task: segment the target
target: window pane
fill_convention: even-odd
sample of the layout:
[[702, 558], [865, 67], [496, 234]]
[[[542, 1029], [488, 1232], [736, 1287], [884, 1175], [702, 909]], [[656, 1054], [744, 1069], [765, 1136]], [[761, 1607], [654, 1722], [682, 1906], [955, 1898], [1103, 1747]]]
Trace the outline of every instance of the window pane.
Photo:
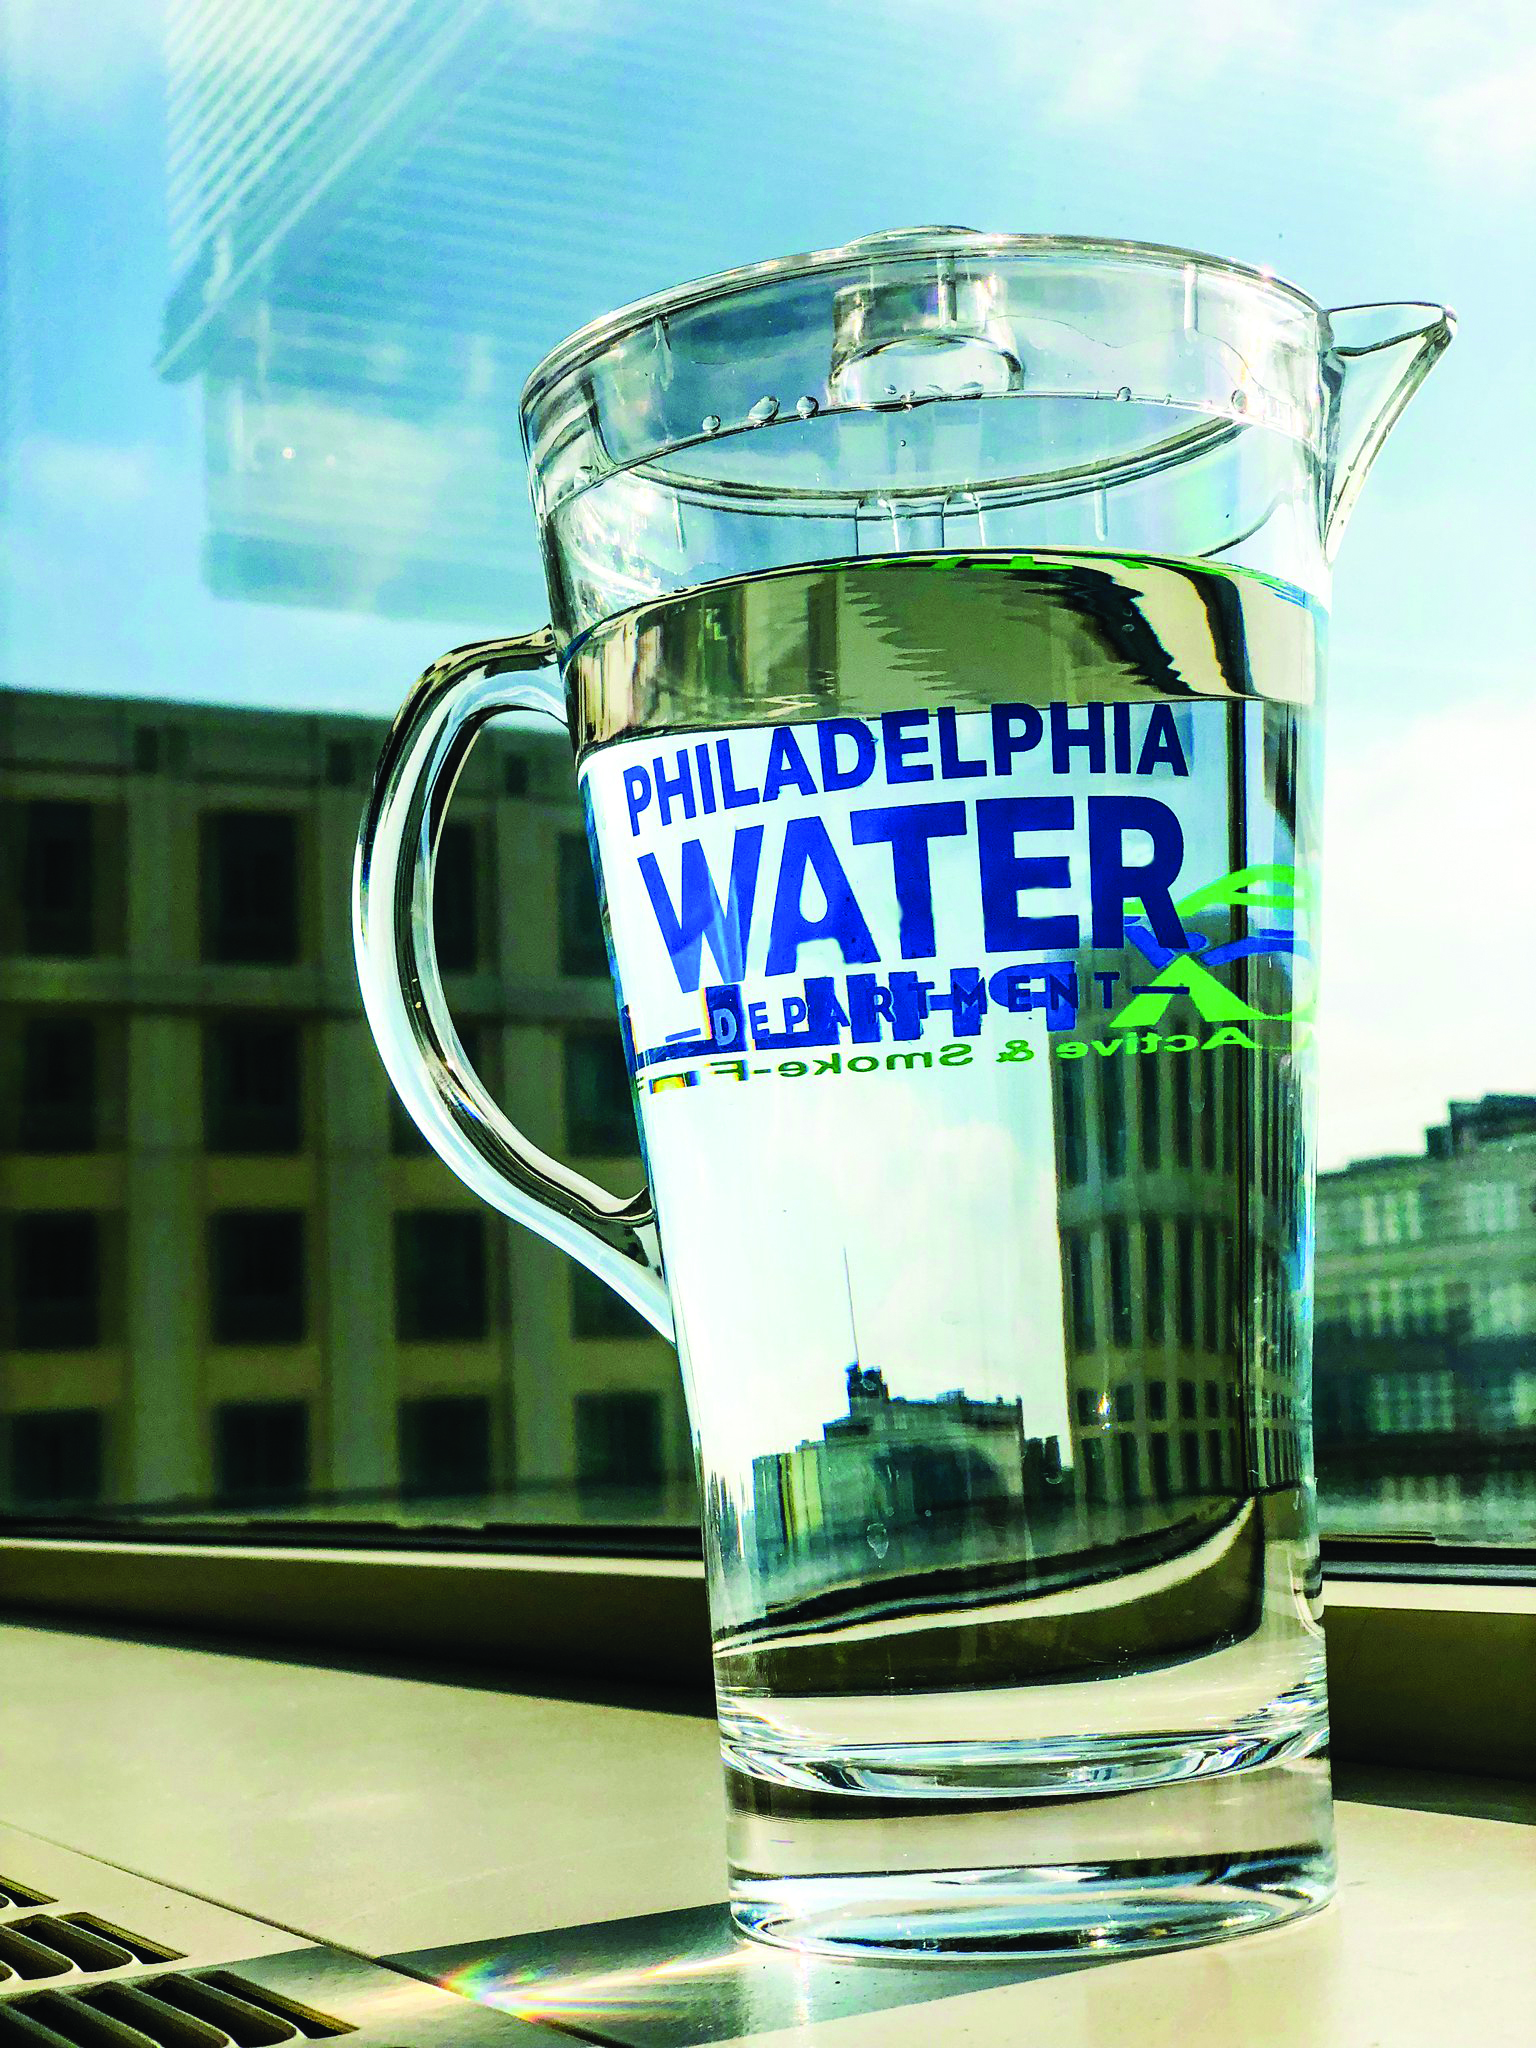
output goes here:
[[203, 1032], [204, 1131], [209, 1152], [243, 1155], [287, 1155], [301, 1150], [302, 1134], [301, 1039], [297, 1023], [260, 1016], [210, 1019]]
[[92, 1212], [48, 1212], [16, 1215], [12, 1221], [12, 1341], [18, 1350], [67, 1351], [94, 1348], [103, 1339], [101, 1232], [100, 1218]]
[[259, 1401], [221, 1404], [214, 1412], [214, 1453], [215, 1493], [222, 1502], [254, 1505], [281, 1505], [301, 1499], [310, 1484], [309, 1412], [302, 1402]]
[[[398, 698], [437, 652], [551, 615], [516, 428], [516, 392], [547, 344], [660, 285], [890, 221], [892, 135], [911, 188], [943, 187], [958, 217], [998, 221], [997, 193], [1027, 191], [1039, 220], [1122, 214], [1128, 189], [1147, 222], [1221, 218], [1221, 252], [1350, 298], [1382, 276], [1476, 300], [1453, 371], [1403, 429], [1378, 515], [1351, 528], [1335, 639], [1353, 710], [1329, 735], [1323, 881], [1330, 921], [1314, 1076], [1229, 1048], [1068, 1061], [1059, 1115], [1066, 1340], [1098, 1363], [1200, 1385], [1201, 1483], [1247, 1484], [1226, 1384], [1239, 1369], [1282, 1402], [1300, 1393], [1310, 1230], [1279, 1219], [1318, 1164], [1316, 1370], [1322, 1514], [1330, 1530], [1536, 1541], [1534, 1112], [1515, 984], [1489, 983], [1511, 1016], [1479, 1035], [1445, 993], [1518, 952], [1531, 730], [1523, 610], [1463, 594], [1518, 588], [1530, 515], [1527, 449], [1506, 415], [1523, 384], [1528, 196], [1498, 110], [1536, 59], [1536, 21], [1507, 6], [1500, 33], [1382, 34], [1382, 7], [1330, 21], [1329, 56], [1236, 10], [1217, 38], [1187, 4], [1114, 46], [1059, 0], [945, 36], [924, 13], [849, 0], [835, 39], [859, 61], [806, 64], [787, 93], [742, 48], [821, 49], [826, 23], [800, 0], [769, 0], [749, 36], [733, 11], [650, 6], [638, 41], [629, 14], [439, 0], [97, 0], [61, 10], [33, 2], [8, 25], [0, 127], [0, 677], [0, 1266], [0, 1337], [71, 1352], [60, 1417], [99, 1417], [108, 1504], [207, 1495], [218, 1404], [262, 1344], [302, 1344], [313, 1488], [388, 1501], [408, 1480], [404, 1403], [489, 1399], [500, 1505], [601, 1514], [601, 1486], [578, 1493], [576, 1404], [620, 1371], [676, 1400], [673, 1355], [579, 1282], [551, 1248], [485, 1218], [478, 1338], [409, 1336], [395, 1219], [466, 1202], [396, 1110], [356, 1002], [347, 901], [357, 817]], [[627, 1191], [643, 1178], [609, 992], [569, 744], [534, 724], [488, 728], [462, 766], [440, 844], [438, 956], [494, 1055], [510, 1111], [544, 1147]], [[643, 685], [757, 694], [808, 718], [837, 705], [847, 664], [892, 656], [886, 620], [844, 616], [832, 577], [817, 580], [791, 657], [736, 590], [689, 645], [663, 620], [646, 645]], [[1296, 191], [1295, 163], [1375, 167], [1428, 163], [1410, 207], [1328, 207]], [[1272, 792], [1281, 835], [1320, 827], [1296, 745], [1274, 728], [1245, 765]], [[1191, 839], [1179, 891], [1289, 852]], [[439, 1384], [435, 1343], [473, 1343], [494, 1387]], [[0, 1377], [0, 1445], [41, 1398], [21, 1366]], [[1120, 1451], [1084, 1443], [1085, 1484], [1121, 1499]], [[1111, 553], [1128, 538], [1082, 493], [1083, 545]], [[1295, 1102], [1302, 1082], [1323, 1102], [1318, 1158], [1304, 1157]], [[237, 1216], [285, 1215], [270, 1243], [224, 1244]], [[1128, 942], [1113, 1003], [1162, 969]], [[1277, 1011], [1265, 975], [1240, 960], [1224, 984]], [[1259, 903], [1214, 942], [1284, 929]], [[1110, 629], [1086, 584], [1072, 634]], [[715, 543], [688, 526], [677, 538], [713, 576]], [[1283, 1470], [1295, 1417], [1266, 1416]], [[1002, 1069], [1016, 1101], [1050, 1069]], [[906, 966], [943, 993], [945, 953]], [[1078, 1032], [1103, 1038], [1090, 976]], [[951, 108], [987, 146], [956, 151]], [[933, 1173], [981, 1171], [983, 1143]], [[1081, 815], [1071, 843], [1074, 893], [1084, 888]], [[721, 177], [751, 137], [751, 177]], [[253, 1352], [204, 1368], [210, 1342]], [[1473, 890], [1444, 848], [1472, 848]]]
[[487, 1219], [477, 1210], [407, 1212], [395, 1218], [395, 1321], [397, 1337], [408, 1342], [482, 1341], [489, 1330], [485, 1245]]
[[403, 1489], [409, 1496], [482, 1497], [491, 1487], [491, 1409], [484, 1395], [412, 1399], [400, 1406], [400, 1446]]
[[630, 1486], [655, 1486], [662, 1479], [661, 1406], [659, 1395], [643, 1393], [595, 1393], [578, 1396], [576, 1405], [577, 1473], [583, 1485]]
[[213, 1343], [237, 1346], [300, 1343], [307, 1332], [305, 1217], [299, 1212], [257, 1210], [216, 1212], [210, 1219], [210, 1331]]
[[650, 1329], [642, 1317], [608, 1285], [582, 1267], [571, 1265], [571, 1327], [573, 1335], [581, 1339], [644, 1338]]
[[31, 1153], [83, 1153], [95, 1150], [97, 1139], [97, 1027], [90, 1017], [59, 1015], [33, 1016], [25, 1019], [19, 1111], [19, 1150]]
[[66, 1410], [12, 1415], [9, 1425], [9, 1504], [18, 1509], [83, 1507], [93, 1505], [101, 1498], [103, 1482], [103, 1418], [98, 1410]]
[[227, 964], [287, 965], [297, 960], [299, 949], [297, 823], [290, 813], [226, 811], [205, 815], [202, 822], [202, 946], [205, 961]]
[[560, 838], [558, 852], [558, 938], [560, 973], [575, 976], [607, 976], [608, 960], [586, 837], [567, 833]]
[[636, 1148], [636, 1135], [630, 1086], [621, 1043], [616, 1034], [582, 1033], [567, 1038], [565, 1049], [566, 1140], [571, 1151], [580, 1156], [609, 1158], [631, 1154]]

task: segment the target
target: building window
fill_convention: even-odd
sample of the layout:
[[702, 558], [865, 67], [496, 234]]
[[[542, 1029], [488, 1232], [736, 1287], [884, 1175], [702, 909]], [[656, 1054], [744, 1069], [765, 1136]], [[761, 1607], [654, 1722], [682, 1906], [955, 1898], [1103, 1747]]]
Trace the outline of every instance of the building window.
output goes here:
[[650, 1327], [634, 1308], [603, 1281], [585, 1269], [572, 1263], [570, 1267], [571, 1303], [571, 1332], [578, 1339], [640, 1339], [651, 1335]]
[[1136, 1414], [1136, 1402], [1135, 1387], [1133, 1383], [1126, 1381], [1119, 1384], [1113, 1389], [1112, 1398], [1113, 1415], [1116, 1422], [1123, 1423], [1135, 1422]]
[[1167, 1418], [1168, 1407], [1167, 1394], [1167, 1382], [1159, 1377], [1148, 1381], [1146, 1387], [1147, 1416], [1149, 1420], [1164, 1422]]
[[1095, 1348], [1096, 1336], [1094, 1309], [1091, 1243], [1082, 1232], [1065, 1233], [1065, 1248], [1067, 1256], [1068, 1301], [1073, 1347], [1077, 1353], [1089, 1353]]
[[1064, 1183], [1069, 1186], [1081, 1185], [1087, 1179], [1087, 1159], [1085, 1082], [1080, 1063], [1065, 1063], [1059, 1070], [1060, 1080], [1059, 1098], [1060, 1106], [1061, 1171]]
[[663, 1476], [661, 1445], [661, 1400], [658, 1394], [638, 1392], [609, 1392], [577, 1395], [575, 1404], [577, 1479], [582, 1486], [656, 1486]]
[[307, 1330], [305, 1216], [297, 1210], [218, 1211], [209, 1219], [211, 1329], [214, 1344], [248, 1346], [302, 1342]]
[[1455, 1376], [1448, 1370], [1426, 1371], [1396, 1370], [1373, 1374], [1369, 1383], [1368, 1406], [1370, 1429], [1379, 1434], [1422, 1434], [1448, 1431], [1456, 1427]]
[[475, 827], [467, 822], [445, 824], [438, 835], [434, 867], [433, 906], [433, 932], [438, 969], [443, 974], [473, 972], [480, 963], [480, 885], [479, 836]]
[[394, 1218], [396, 1336], [406, 1342], [484, 1342], [489, 1326], [485, 1216], [476, 1209], [410, 1211]]
[[1127, 1504], [1137, 1504], [1142, 1497], [1139, 1449], [1135, 1438], [1129, 1435], [1118, 1438], [1118, 1453], [1120, 1472], [1120, 1485], [1122, 1501]]
[[1212, 1488], [1222, 1488], [1226, 1483], [1226, 1479], [1223, 1432], [1219, 1429], [1210, 1429], [1206, 1431], [1209, 1481]]
[[1227, 1055], [1219, 1052], [1201, 1063], [1199, 1074], [1200, 1086], [1199, 1117], [1201, 1165], [1210, 1172], [1217, 1167], [1220, 1093]]
[[1199, 1434], [1196, 1430], [1188, 1429], [1181, 1432], [1181, 1457], [1183, 1490], [1190, 1494], [1198, 1493], [1202, 1487]]
[[1149, 1447], [1153, 1494], [1158, 1501], [1167, 1501], [1172, 1495], [1172, 1483], [1169, 1438], [1160, 1432], [1149, 1439]]
[[1197, 1415], [1198, 1390], [1195, 1381], [1188, 1379], [1181, 1379], [1178, 1384], [1178, 1412], [1181, 1420], [1194, 1419]]
[[1187, 1057], [1175, 1061], [1172, 1072], [1174, 1149], [1177, 1163], [1186, 1169], [1193, 1164], [1193, 1107], [1192, 1103], [1193, 1061]]
[[101, 1218], [89, 1211], [46, 1211], [16, 1214], [12, 1226], [12, 1260], [13, 1342], [19, 1350], [62, 1351], [95, 1348], [102, 1340]]
[[485, 1395], [410, 1399], [400, 1404], [399, 1416], [402, 1487], [407, 1496], [452, 1498], [486, 1495], [491, 1487], [491, 1405]]
[[103, 1481], [103, 1429], [100, 1411], [87, 1409], [18, 1414], [9, 1419], [9, 1486], [12, 1503], [18, 1508], [84, 1506], [96, 1503], [101, 1497]]
[[1076, 1422], [1081, 1427], [1095, 1426], [1101, 1419], [1099, 1397], [1090, 1389], [1078, 1386], [1074, 1391], [1074, 1410]]
[[1153, 1344], [1161, 1344], [1164, 1339], [1166, 1287], [1163, 1225], [1160, 1219], [1149, 1219], [1143, 1224], [1144, 1314], [1147, 1340]]
[[264, 1016], [210, 1019], [203, 1029], [203, 1091], [205, 1147], [212, 1153], [235, 1155], [293, 1155], [302, 1145], [301, 1037], [298, 1023]]
[[[392, 1084], [388, 1084], [390, 1151], [395, 1156], [421, 1156], [431, 1154], [432, 1148], [401, 1100]], [[454, 1027], [468, 1065], [489, 1088], [494, 1078], [485, 1070], [489, 1041], [479, 1024], [455, 1019]]]
[[1206, 1382], [1204, 1393], [1204, 1412], [1207, 1419], [1219, 1419], [1221, 1412], [1221, 1389], [1215, 1381]]
[[23, 1029], [21, 1083], [18, 1116], [19, 1147], [23, 1152], [60, 1154], [93, 1152], [97, 1144], [97, 1030], [92, 1018], [41, 1014], [26, 1018]]
[[[1220, 1309], [1219, 1286], [1221, 1266], [1218, 1231], [1215, 1223], [1207, 1222], [1202, 1227], [1202, 1269], [1203, 1347], [1208, 1353], [1215, 1354], [1220, 1350]], [[1279, 1282], [1281, 1275], [1276, 1261], [1276, 1305], [1280, 1305]]]
[[1137, 1057], [1135, 1070], [1139, 1087], [1139, 1122], [1141, 1166], [1151, 1172], [1159, 1167], [1161, 1156], [1161, 1094], [1159, 1061], [1153, 1057]]
[[1180, 1219], [1175, 1227], [1176, 1273], [1176, 1333], [1179, 1344], [1190, 1349], [1195, 1345], [1196, 1336], [1195, 1226], [1189, 1219]]
[[1421, 1240], [1423, 1234], [1420, 1192], [1417, 1187], [1399, 1187], [1365, 1193], [1358, 1197], [1359, 1238], [1363, 1245], [1373, 1248]]
[[1100, 1115], [1106, 1173], [1113, 1178], [1125, 1172], [1127, 1153], [1126, 1098], [1123, 1054], [1116, 1054], [1099, 1064]]
[[97, 950], [96, 861], [96, 808], [86, 801], [36, 800], [25, 806], [21, 883], [23, 951], [33, 957], [87, 958]]
[[1134, 1340], [1133, 1296], [1129, 1228], [1123, 1220], [1115, 1219], [1109, 1224], [1106, 1235], [1108, 1253], [1112, 1342], [1117, 1346], [1128, 1347]]
[[1092, 1440], [1084, 1443], [1081, 1447], [1084, 1460], [1086, 1500], [1091, 1504], [1102, 1505], [1107, 1501], [1107, 1487], [1104, 1446], [1101, 1440]]
[[301, 1499], [308, 1490], [310, 1467], [309, 1418], [307, 1405], [300, 1401], [255, 1401], [220, 1404], [214, 1411], [214, 1467], [216, 1496], [222, 1501], [252, 1505], [287, 1503]]
[[205, 813], [201, 821], [202, 958], [220, 964], [290, 965], [299, 959], [299, 919], [297, 821], [292, 813], [237, 810]]
[[1511, 1182], [1470, 1184], [1462, 1190], [1464, 1227], [1467, 1231], [1481, 1235], [1507, 1232], [1519, 1229], [1522, 1223], [1522, 1188]]
[[575, 977], [607, 976], [609, 965], [588, 843], [584, 836], [564, 833], [558, 843], [558, 963], [560, 974]]
[[633, 1154], [637, 1148], [634, 1114], [623, 1048], [617, 1033], [585, 1031], [567, 1035], [564, 1047], [566, 1141], [571, 1151], [582, 1157], [617, 1157]]

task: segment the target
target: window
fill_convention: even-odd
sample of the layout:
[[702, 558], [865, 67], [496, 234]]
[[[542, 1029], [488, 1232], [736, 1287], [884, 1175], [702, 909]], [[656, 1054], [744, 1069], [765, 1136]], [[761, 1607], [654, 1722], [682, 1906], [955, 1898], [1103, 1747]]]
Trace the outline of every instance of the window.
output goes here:
[[232, 1504], [281, 1505], [300, 1500], [308, 1489], [310, 1468], [309, 1413], [305, 1404], [297, 1401], [248, 1401], [221, 1404], [214, 1412], [214, 1485], [218, 1500]]
[[589, 1158], [633, 1155], [638, 1148], [630, 1086], [622, 1046], [616, 1033], [581, 1032], [566, 1037], [564, 1066], [567, 1143], [572, 1153]]
[[1116, 1385], [1112, 1393], [1113, 1416], [1116, 1422], [1125, 1423], [1133, 1422], [1136, 1417], [1136, 1389], [1132, 1382], [1126, 1381]]
[[1190, 1495], [1202, 1491], [1202, 1481], [1199, 1433], [1191, 1428], [1180, 1432], [1181, 1460], [1181, 1475], [1183, 1490]]
[[1373, 1429], [1387, 1435], [1420, 1434], [1453, 1429], [1456, 1419], [1455, 1377], [1448, 1371], [1402, 1370], [1374, 1373], [1370, 1383], [1370, 1418]]
[[1178, 1384], [1178, 1412], [1181, 1420], [1194, 1419], [1197, 1415], [1197, 1384], [1191, 1379], [1181, 1379]]
[[68, 1351], [93, 1348], [102, 1342], [102, 1271], [100, 1218], [88, 1211], [19, 1213], [12, 1219], [12, 1340], [17, 1350]]
[[608, 970], [607, 950], [595, 888], [591, 858], [585, 836], [564, 833], [558, 843], [558, 962], [560, 974], [583, 977], [607, 976]]
[[300, 1027], [293, 1021], [260, 1015], [210, 1019], [203, 1028], [204, 1137], [209, 1152], [236, 1155], [286, 1155], [298, 1152], [302, 1141]]
[[586, 1269], [572, 1263], [571, 1268], [571, 1332], [577, 1338], [602, 1340], [644, 1337], [649, 1333], [649, 1324], [607, 1284]]
[[1172, 1483], [1169, 1439], [1166, 1434], [1158, 1433], [1149, 1438], [1149, 1449], [1153, 1493], [1156, 1499], [1164, 1502], [1170, 1499], [1173, 1491]]
[[[1208, 1220], [1201, 1226], [1202, 1338], [1203, 1348], [1214, 1355], [1221, 1347], [1219, 1286], [1222, 1264], [1218, 1227]], [[1284, 1308], [1281, 1292], [1281, 1276], [1277, 1261], [1274, 1279], [1274, 1299], [1277, 1310]]]
[[1524, 1188], [1507, 1182], [1472, 1183], [1463, 1190], [1463, 1208], [1466, 1231], [1478, 1235], [1500, 1234], [1520, 1229], [1523, 1218], [1521, 1212], [1530, 1213], [1530, 1197]]
[[485, 1396], [459, 1396], [412, 1399], [400, 1406], [400, 1439], [402, 1487], [409, 1496], [451, 1498], [484, 1495], [491, 1487], [491, 1407]]
[[1229, 1053], [1218, 1052], [1201, 1062], [1199, 1073], [1199, 1118], [1201, 1167], [1209, 1172], [1216, 1169], [1218, 1162], [1221, 1086]]
[[1071, 1062], [1060, 1065], [1057, 1075], [1062, 1179], [1067, 1186], [1081, 1185], [1087, 1178], [1087, 1146], [1084, 1075], [1080, 1063]]
[[433, 928], [439, 971], [445, 974], [473, 971], [480, 963], [480, 876], [479, 835], [473, 824], [451, 822], [444, 825], [438, 837], [434, 875]]
[[1173, 1102], [1173, 1128], [1175, 1156], [1179, 1167], [1188, 1168], [1193, 1164], [1193, 1115], [1192, 1092], [1194, 1083], [1193, 1056], [1182, 1056], [1173, 1061], [1170, 1080]]
[[419, 1210], [395, 1216], [395, 1334], [404, 1342], [484, 1341], [489, 1328], [485, 1215], [477, 1209]]
[[1139, 1448], [1135, 1438], [1125, 1434], [1117, 1439], [1120, 1476], [1121, 1500], [1127, 1504], [1138, 1504], [1142, 1497], [1142, 1490]]
[[307, 1333], [305, 1216], [297, 1211], [263, 1209], [216, 1212], [209, 1221], [210, 1322], [212, 1342], [232, 1346], [280, 1345], [301, 1342]]
[[1090, 1389], [1080, 1386], [1074, 1390], [1074, 1411], [1075, 1419], [1079, 1427], [1089, 1427], [1097, 1424], [1100, 1419], [1098, 1404], [1098, 1396]]
[[1134, 1327], [1129, 1226], [1122, 1220], [1117, 1218], [1108, 1225], [1106, 1236], [1108, 1252], [1112, 1343], [1120, 1347], [1128, 1347], [1133, 1341]]
[[1106, 1504], [1108, 1494], [1104, 1446], [1101, 1440], [1088, 1440], [1081, 1445], [1081, 1452], [1084, 1462], [1085, 1484], [1085, 1496], [1088, 1503], [1094, 1505]]
[[9, 1489], [11, 1504], [18, 1509], [83, 1507], [95, 1504], [101, 1497], [103, 1482], [103, 1432], [101, 1411], [89, 1409], [19, 1413], [9, 1419]]
[[1224, 1487], [1227, 1483], [1226, 1466], [1224, 1454], [1224, 1436], [1220, 1429], [1208, 1429], [1206, 1433], [1207, 1443], [1207, 1461], [1210, 1485], [1214, 1488]]
[[1166, 1310], [1164, 1228], [1160, 1219], [1152, 1218], [1143, 1222], [1144, 1312], [1147, 1340], [1153, 1344], [1162, 1344], [1164, 1337]]
[[1167, 1382], [1159, 1377], [1148, 1381], [1146, 1386], [1147, 1414], [1150, 1420], [1162, 1422], [1168, 1418]]
[[299, 958], [298, 845], [296, 819], [290, 812], [216, 811], [203, 816], [201, 838], [202, 955], [205, 961], [222, 964], [290, 965]]
[[1092, 1353], [1096, 1343], [1091, 1243], [1082, 1232], [1070, 1232], [1063, 1237], [1067, 1261], [1068, 1305], [1073, 1347], [1078, 1354]]
[[650, 1392], [606, 1392], [577, 1395], [575, 1406], [577, 1477], [583, 1486], [655, 1487], [663, 1478], [660, 1396]]
[[96, 812], [92, 803], [50, 799], [28, 803], [23, 811], [24, 831], [21, 888], [24, 952], [35, 957], [86, 958], [96, 951]]
[[1117, 1178], [1126, 1171], [1127, 1143], [1124, 1054], [1116, 1054], [1099, 1064], [1100, 1121], [1106, 1174]]
[[19, 1147], [23, 1152], [60, 1154], [93, 1152], [97, 1143], [97, 1032], [93, 1019], [77, 1015], [49, 1014], [29, 1016], [24, 1022], [21, 1085], [18, 1112]]
[[1188, 1219], [1180, 1218], [1175, 1225], [1176, 1271], [1176, 1325], [1178, 1342], [1183, 1347], [1194, 1348], [1196, 1336], [1195, 1225]]
[[1148, 1171], [1156, 1171], [1161, 1164], [1161, 1091], [1159, 1062], [1153, 1057], [1137, 1057], [1134, 1068], [1139, 1089], [1139, 1129], [1142, 1167]]

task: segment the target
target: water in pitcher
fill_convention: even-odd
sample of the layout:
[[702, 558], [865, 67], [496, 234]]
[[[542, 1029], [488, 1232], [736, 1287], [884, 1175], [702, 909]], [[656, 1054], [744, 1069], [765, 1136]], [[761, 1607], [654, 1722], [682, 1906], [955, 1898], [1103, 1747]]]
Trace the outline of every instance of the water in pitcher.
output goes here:
[[642, 607], [579, 642], [566, 667], [582, 780], [699, 1455], [738, 1915], [769, 1936], [962, 1953], [1027, 1920], [1032, 1944], [1189, 1938], [1326, 1896], [1332, 1871], [1309, 1422], [1313, 981], [1320, 612], [1302, 593], [1254, 573], [1089, 552], [863, 559], [739, 580]]

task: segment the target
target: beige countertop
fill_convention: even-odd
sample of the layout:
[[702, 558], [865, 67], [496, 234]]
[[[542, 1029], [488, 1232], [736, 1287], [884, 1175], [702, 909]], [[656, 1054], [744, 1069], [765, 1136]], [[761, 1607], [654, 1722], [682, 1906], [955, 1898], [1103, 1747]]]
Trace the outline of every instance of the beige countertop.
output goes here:
[[[713, 1723], [694, 1712], [534, 1695], [499, 1688], [4, 1624], [0, 1629], [0, 1821], [305, 1935], [375, 1957], [474, 1943], [557, 1958], [565, 1931], [650, 1916], [648, 1940], [665, 1943], [667, 1917], [723, 1899], [723, 1808]], [[823, 2039], [856, 2048], [923, 2042], [1085, 2044], [1123, 2037], [1147, 2044], [1284, 2044], [1284, 2048], [1402, 2048], [1459, 2041], [1525, 2048], [1536, 2038], [1536, 1807], [1531, 1790], [1485, 1781], [1357, 1772], [1340, 1785], [1340, 1897], [1311, 1921], [1215, 1946], [1041, 1974], [983, 1989], [892, 2001], [888, 1982], [879, 2008], [783, 2026], [777, 2006], [743, 2001], [731, 2029], [691, 2038]], [[584, 2017], [586, 2038], [654, 2038], [608, 1985], [609, 2027]], [[653, 2006], [662, 1956], [652, 1955], [643, 1976]], [[561, 1997], [546, 1984], [541, 2014], [559, 2019]], [[763, 1952], [750, 1949], [736, 1974], [750, 1978]], [[778, 2019], [754, 2032], [752, 2011]]]

